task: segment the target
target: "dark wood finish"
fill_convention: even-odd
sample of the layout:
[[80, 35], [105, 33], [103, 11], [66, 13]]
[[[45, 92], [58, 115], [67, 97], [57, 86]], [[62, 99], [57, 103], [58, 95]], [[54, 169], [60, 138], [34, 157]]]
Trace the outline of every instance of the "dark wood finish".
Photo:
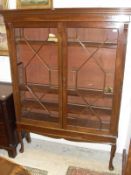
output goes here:
[[130, 175], [131, 173], [131, 140], [130, 143], [128, 151], [127, 152], [125, 148], [123, 151], [123, 155], [122, 166], [122, 175]]
[[[0, 85], [0, 148], [5, 149], [9, 152], [8, 153], [9, 157], [13, 157], [13, 159], [16, 155], [17, 154], [16, 149], [19, 142], [18, 137], [18, 135], [16, 127], [16, 121], [15, 112], [13, 96], [12, 91], [12, 85], [9, 83], [5, 83], [1, 82]], [[24, 133], [26, 132], [22, 133], [22, 138], [25, 136], [28, 142], [31, 142], [29, 133]]]
[[12, 88], [11, 84], [7, 83], [0, 83], [0, 148], [6, 149], [8, 151], [8, 155], [11, 157], [15, 157], [16, 155], [16, 148], [18, 143], [18, 139], [17, 134], [15, 122], [15, 115], [14, 104], [13, 99]]
[[7, 31], [9, 50], [11, 61], [11, 68], [13, 83], [14, 98], [16, 111], [17, 125], [21, 142], [21, 147], [20, 151], [23, 152], [24, 147], [21, 136], [21, 131], [24, 130], [57, 138], [63, 138], [71, 140], [104, 143], [111, 144], [111, 154], [109, 164], [109, 169], [113, 171], [113, 159], [116, 149], [116, 143], [118, 132], [119, 114], [125, 57], [124, 59], [127, 32], [131, 9], [103, 8], [90, 8], [88, 9], [66, 9], [44, 10], [40, 9], [30, 10], [10, 10], [0, 11], [3, 15]]

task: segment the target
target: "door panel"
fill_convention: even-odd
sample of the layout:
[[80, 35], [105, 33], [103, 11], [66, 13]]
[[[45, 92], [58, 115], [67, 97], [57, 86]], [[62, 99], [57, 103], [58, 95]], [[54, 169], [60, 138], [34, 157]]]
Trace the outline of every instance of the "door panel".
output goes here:
[[35, 120], [38, 122], [42, 122], [53, 126], [57, 126], [57, 127], [61, 125], [61, 117], [59, 111], [60, 111], [59, 100], [60, 96], [59, 91], [59, 76], [58, 71], [59, 73], [58, 52], [58, 42], [57, 37], [58, 33], [56, 27], [53, 28], [47, 27], [45, 28], [16, 28], [15, 31], [16, 44], [17, 56], [17, 64], [18, 74], [21, 105], [21, 117], [26, 119]]
[[66, 128], [74, 130], [85, 131], [89, 130], [110, 132], [111, 128], [113, 105], [112, 107], [113, 102], [114, 90], [115, 68], [117, 56], [117, 49], [119, 29], [115, 28], [107, 28], [103, 27], [99, 28], [85, 27], [85, 25], [82, 29], [82, 25], [79, 29], [78, 25], [76, 28], [68, 27], [66, 31], [67, 37], [68, 48], [67, 61], [68, 68], [67, 73], [67, 102], [66, 109], [67, 113], [65, 121]]

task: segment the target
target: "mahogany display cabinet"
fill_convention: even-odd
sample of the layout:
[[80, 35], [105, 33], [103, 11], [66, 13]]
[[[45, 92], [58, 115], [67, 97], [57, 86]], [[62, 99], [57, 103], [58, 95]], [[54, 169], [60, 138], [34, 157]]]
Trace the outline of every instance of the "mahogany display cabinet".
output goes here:
[[[16, 111], [17, 125], [20, 139], [22, 130], [58, 138], [64, 138], [68, 140], [111, 144], [111, 153], [109, 163], [109, 169], [113, 171], [113, 159], [116, 149], [116, 142], [118, 135], [118, 129], [120, 105], [123, 77], [125, 57], [126, 41], [129, 19], [130, 9], [105, 9], [91, 8], [87, 9], [61, 9], [47, 10], [43, 9], [13, 10], [0, 11], [4, 17], [7, 33], [12, 75], [15, 106]], [[25, 147], [24, 146], [21, 138], [21, 153]]]

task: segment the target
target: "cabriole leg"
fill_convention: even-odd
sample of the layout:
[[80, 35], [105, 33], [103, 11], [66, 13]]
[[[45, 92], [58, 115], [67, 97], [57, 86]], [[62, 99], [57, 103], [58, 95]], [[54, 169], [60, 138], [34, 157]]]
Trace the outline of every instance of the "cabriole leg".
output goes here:
[[29, 132], [26, 132], [26, 139], [29, 144], [31, 141], [31, 137]]
[[109, 163], [109, 170], [114, 170], [113, 161], [114, 156], [115, 156], [116, 149], [116, 145], [117, 144], [111, 146], [110, 160]]
[[22, 137], [22, 131], [18, 131], [19, 142], [21, 145], [19, 152], [23, 153], [24, 151], [24, 145]]
[[15, 148], [11, 150], [8, 150], [8, 153], [9, 157], [14, 158], [16, 157], [17, 153], [16, 152], [16, 148]]

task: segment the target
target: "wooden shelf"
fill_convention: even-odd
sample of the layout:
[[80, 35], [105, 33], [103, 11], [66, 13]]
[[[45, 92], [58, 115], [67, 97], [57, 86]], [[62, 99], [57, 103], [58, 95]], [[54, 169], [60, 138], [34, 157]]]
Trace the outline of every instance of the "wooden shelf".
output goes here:
[[[105, 42], [107, 43], [97, 42], [83, 41], [81, 41], [82, 44], [87, 47], [96, 47], [105, 48], [116, 49], [117, 45], [117, 43], [115, 42]], [[81, 46], [79, 41], [70, 41], [72, 40], [68, 41], [68, 46]]]
[[89, 111], [86, 111], [87, 116], [89, 112], [90, 115], [91, 110], [95, 113], [93, 114], [106, 115], [111, 115], [112, 109], [111, 108], [103, 107], [95, 106], [91, 105], [89, 108], [88, 105], [78, 104], [68, 104], [67, 107], [68, 112], [71, 113], [76, 113], [80, 114], [82, 110], [83, 112], [85, 109], [89, 109]]
[[[117, 43], [115, 42], [108, 42], [104, 43], [100, 42], [95, 42], [85, 41], [81, 41], [82, 44], [87, 47], [98, 47], [105, 48], [116, 49], [117, 45]], [[57, 46], [58, 44], [58, 42], [51, 41], [47, 41], [33, 40], [29, 40], [19, 39], [20, 38], [16, 39], [16, 44], [26, 44], [27, 41], [30, 45], [31, 44], [37, 45], [36, 44], [40, 45], [44, 44], [42, 45], [52, 45]], [[79, 41], [72, 41], [70, 40], [67, 42], [68, 46], [81, 46]]]
[[[107, 93], [102, 90], [98, 89], [92, 89], [78, 88], [77, 90], [75, 89], [69, 89], [67, 90], [67, 94], [71, 96], [79, 96], [79, 94], [86, 96], [86, 95], [90, 95], [94, 97], [95, 99], [95, 97], [99, 98], [97, 97], [101, 98], [105, 97], [107, 98], [111, 98], [113, 97], [113, 93]], [[46, 92], [51, 93], [58, 94], [59, 92], [59, 91], [58, 87], [54, 86], [45, 85], [35, 84], [28, 84], [29, 88], [33, 90], [31, 91], [39, 92], [37, 93]], [[28, 91], [28, 88], [23, 84], [22, 84], [18, 87], [20, 87], [20, 90], [24, 91]]]
[[[78, 114], [82, 113], [80, 112], [86, 109], [88, 109], [90, 110], [86, 112], [86, 115], [90, 114], [91, 109], [94, 113], [94, 114], [98, 115], [107, 116], [111, 115], [112, 110], [111, 108], [96, 106], [91, 105], [89, 108], [87, 105], [81, 104], [74, 104], [68, 103], [67, 105], [67, 109], [68, 113]], [[42, 111], [42, 106], [34, 99], [26, 99], [21, 102], [22, 108], [28, 108], [41, 109]], [[59, 103], [54, 101], [53, 103], [53, 101], [41, 100], [41, 104], [45, 106], [49, 111], [58, 111], [59, 109]]]
[[83, 127], [88, 128], [94, 128], [98, 130], [109, 130], [110, 128], [110, 121], [107, 122], [107, 121], [100, 120], [102, 121], [87, 119], [88, 118], [82, 119], [84, 118], [80, 119], [82, 118], [74, 118], [68, 117], [67, 120], [68, 125], [75, 126]]
[[43, 45], [41, 44], [46, 45], [50, 45], [57, 46], [58, 44], [57, 43], [59, 42], [49, 41], [42, 41], [38, 40], [40, 41], [36, 40], [28, 40], [20, 39], [16, 39], [16, 44], [26, 44], [28, 41], [29, 44], [38, 45]]
[[59, 122], [58, 114], [57, 116], [55, 115], [53, 116], [52, 114], [52, 116], [47, 114], [35, 112], [27, 111], [22, 111], [22, 118], [25, 118], [38, 121], [42, 121], [55, 122]]
[[[28, 108], [41, 109], [42, 110], [43, 109], [44, 110], [42, 107], [36, 100], [32, 99], [25, 99], [27, 100], [23, 100], [21, 103], [23, 108]], [[59, 106], [58, 102], [46, 101], [42, 100], [44, 101], [41, 100], [41, 104], [42, 104], [46, 107], [48, 107], [46, 108], [50, 111], [58, 111], [59, 110]]]

